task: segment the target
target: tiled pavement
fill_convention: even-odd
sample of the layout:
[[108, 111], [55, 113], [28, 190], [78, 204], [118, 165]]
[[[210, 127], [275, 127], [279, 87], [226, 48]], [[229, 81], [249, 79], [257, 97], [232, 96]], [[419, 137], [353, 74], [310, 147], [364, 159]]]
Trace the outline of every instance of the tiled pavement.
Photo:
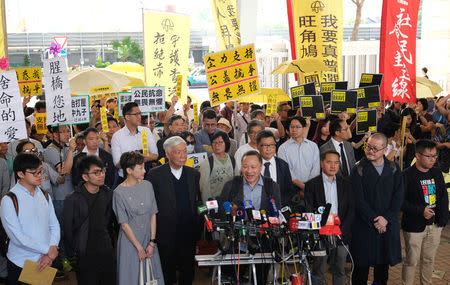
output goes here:
[[[442, 232], [441, 243], [438, 249], [435, 261], [435, 275], [433, 279], [433, 284], [438, 285], [450, 285], [450, 226], [448, 225]], [[201, 268], [197, 270], [196, 277], [194, 285], [206, 285], [210, 284], [209, 269], [207, 268]], [[393, 285], [401, 284], [401, 264], [400, 264], [390, 269], [389, 275], [389, 279], [388, 284]], [[68, 280], [60, 281], [54, 283], [57, 285], [76, 285], [76, 279], [75, 274], [71, 273]], [[332, 284], [330, 276], [327, 276], [327, 284]], [[418, 280], [418, 275], [416, 272], [416, 284], [420, 284]], [[347, 266], [347, 269], [350, 270], [350, 266]], [[403, 252], [404, 255], [404, 249]]]

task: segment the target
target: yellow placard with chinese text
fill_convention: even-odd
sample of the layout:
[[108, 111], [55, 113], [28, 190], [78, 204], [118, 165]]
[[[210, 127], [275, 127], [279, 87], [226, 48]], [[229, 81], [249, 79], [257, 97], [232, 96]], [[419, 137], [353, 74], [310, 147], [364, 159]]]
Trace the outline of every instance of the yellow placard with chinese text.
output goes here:
[[109, 126], [108, 126], [106, 110], [105, 108], [100, 108], [101, 122], [102, 126], [102, 130], [104, 133], [108, 133], [109, 131]]
[[267, 101], [266, 112], [266, 116], [271, 116], [272, 114], [277, 112], [277, 104], [276, 95], [274, 94], [270, 94], [268, 95], [267, 96]]
[[145, 155], [149, 155], [148, 139], [147, 135], [147, 132], [148, 131], [145, 130], [141, 131], [142, 146], [144, 156]]
[[322, 83], [320, 87], [320, 93], [331, 93], [332, 91], [332, 90], [336, 89], [336, 84], [331, 82], [332, 83]]
[[380, 107], [380, 102], [369, 102], [368, 105], [369, 108], [373, 108]]
[[239, 18], [237, 4], [237, 0], [211, 0], [212, 12], [215, 24], [216, 30], [216, 36], [218, 40], [220, 50], [235, 48], [241, 45], [240, 33]]
[[119, 112], [118, 107], [117, 105], [114, 109], [114, 117], [118, 122], [119, 120]]
[[193, 105], [193, 112], [194, 118], [194, 122], [199, 123], [199, 116], [198, 109], [198, 105], [199, 104], [195, 103]]
[[321, 61], [328, 67], [327, 71], [319, 71], [312, 73], [302, 73], [302, 83], [316, 82], [316, 87], [322, 82], [339, 81], [342, 76], [342, 59], [343, 21], [343, 1], [327, 0], [318, 1], [314, 0], [292, 0], [292, 8], [294, 23], [294, 38], [297, 59], [317, 59]]
[[205, 67], [207, 76], [207, 80], [211, 103], [212, 106], [249, 95], [259, 93], [260, 91], [257, 68], [255, 58], [254, 44], [249, 45], [234, 49], [206, 55], [204, 58]]
[[179, 98], [181, 98], [182, 88], [182, 77], [183, 79], [182, 75], [177, 75], [176, 93], [176, 96]]
[[363, 88], [359, 89], [357, 89], [358, 99], [365, 98], [365, 92]]
[[346, 96], [346, 92], [344, 91], [336, 91], [332, 93], [332, 101], [337, 102], [345, 102]]
[[16, 70], [21, 96], [27, 96], [42, 95], [42, 86], [41, 67], [31, 67], [29, 68], [20, 68], [16, 69]]
[[361, 83], [372, 83], [373, 78], [373, 74], [362, 74], [361, 79]]
[[188, 67], [190, 36], [190, 16], [173, 13], [167, 13], [155, 11], [144, 11], [143, 16], [144, 57], [145, 75], [145, 81], [147, 86], [164, 86], [166, 101], [170, 102], [172, 96], [176, 96], [177, 92], [177, 76], [182, 75], [183, 82], [181, 92], [181, 98], [180, 103], [186, 103]]
[[360, 122], [366, 122], [368, 119], [368, 112], [358, 112], [357, 116], [357, 120]]
[[305, 95], [305, 90], [304, 86], [298, 86], [291, 88], [292, 98], [296, 98], [300, 96]]
[[46, 123], [46, 113], [36, 113], [36, 123], [35, 121], [36, 130], [37, 134], [46, 134], [48, 130]]
[[311, 97], [307, 96], [308, 97], [300, 97], [300, 103], [302, 107], [313, 107], [313, 102]]
[[109, 93], [113, 91], [113, 89], [112, 85], [104, 85], [106, 86], [102, 86], [94, 87], [90, 88], [90, 94], [92, 95], [96, 94], [100, 94]]

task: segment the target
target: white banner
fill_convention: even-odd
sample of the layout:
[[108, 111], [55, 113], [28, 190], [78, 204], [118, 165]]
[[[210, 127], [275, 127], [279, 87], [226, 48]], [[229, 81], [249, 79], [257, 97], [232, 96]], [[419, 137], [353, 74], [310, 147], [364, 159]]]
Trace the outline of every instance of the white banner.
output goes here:
[[71, 102], [72, 112], [73, 124], [77, 124], [90, 123], [90, 114], [89, 99], [89, 95], [80, 95], [78, 96], [71, 96], [72, 101]]
[[46, 102], [47, 120], [47, 125], [65, 125], [72, 124], [72, 110], [71, 105], [72, 101], [71, 96], [70, 87], [67, 74], [67, 66], [64, 58], [57, 57], [43, 61], [44, 67], [44, 81]]
[[0, 100], [0, 142], [10, 142], [16, 140], [28, 138], [26, 130], [25, 119], [21, 100], [19, 87], [15, 69], [10, 71], [2, 72], [0, 74], [0, 93], [1, 91]]
[[141, 113], [160, 112], [165, 111], [165, 87], [137, 87], [131, 89], [132, 97], [132, 101], [136, 102], [140, 109]]

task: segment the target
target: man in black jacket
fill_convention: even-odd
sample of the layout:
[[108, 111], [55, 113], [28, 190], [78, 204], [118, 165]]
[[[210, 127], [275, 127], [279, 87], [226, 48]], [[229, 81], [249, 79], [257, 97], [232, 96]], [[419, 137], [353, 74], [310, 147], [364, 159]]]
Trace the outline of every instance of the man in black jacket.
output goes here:
[[428, 140], [419, 140], [415, 146], [415, 151], [416, 163], [403, 172], [406, 188], [404, 202], [402, 207], [403, 213], [401, 224], [404, 235], [406, 256], [403, 264], [402, 277], [403, 284], [414, 284], [415, 271], [417, 263], [421, 263], [420, 269], [420, 278], [421, 284], [431, 284], [433, 271], [435, 254], [440, 242], [441, 231], [448, 221], [448, 197], [442, 172], [434, 166], [438, 157], [436, 144], [432, 141]]
[[112, 230], [113, 217], [112, 212], [112, 192], [108, 187], [104, 185], [105, 177], [105, 169], [101, 160], [96, 156], [92, 156], [88, 155], [81, 158], [78, 165], [78, 170], [84, 182], [81, 182], [74, 192], [68, 195], [65, 200], [63, 213], [64, 221], [63, 225], [65, 242], [66, 246], [70, 247], [78, 258], [77, 280], [79, 284], [115, 284], [116, 278], [114, 253], [110, 234]]
[[[309, 211], [315, 212], [319, 206], [325, 206], [328, 202], [332, 205], [330, 213], [338, 215], [341, 222], [340, 228], [343, 236], [343, 243], [339, 244], [330, 254], [330, 263], [332, 267], [333, 280], [333, 284], [338, 285], [344, 285], [346, 280], [345, 268], [344, 268], [351, 238], [351, 228], [354, 218], [354, 197], [352, 191], [351, 184], [348, 180], [337, 174], [339, 172], [340, 160], [340, 156], [338, 152], [334, 150], [328, 150], [321, 153], [320, 157], [322, 173], [316, 177], [307, 182], [305, 186], [305, 195], [306, 205]], [[327, 260], [327, 256], [322, 257], [314, 257], [313, 275], [318, 278], [313, 279], [313, 284], [325, 284], [324, 276]]]
[[[114, 165], [112, 155], [108, 152], [99, 147], [100, 139], [99, 131], [94, 128], [89, 128], [84, 131], [84, 142], [85, 146], [84, 149], [73, 158], [72, 177], [72, 184], [76, 187], [79, 183], [83, 181], [82, 174], [77, 166], [79, 159], [87, 155], [95, 155], [99, 157], [103, 163], [105, 170], [105, 185], [112, 189], [116, 186], [117, 174], [117, 170]], [[103, 143], [108, 143], [106, 135], [104, 137]]]
[[[158, 208], [157, 221], [157, 231], [156, 238], [160, 255], [161, 264], [164, 276], [164, 281], [166, 285], [171, 285], [177, 283], [180, 285], [187, 285], [192, 284], [194, 278], [195, 252], [195, 246], [200, 234], [200, 220], [196, 207], [201, 200], [199, 186], [200, 175], [198, 171], [190, 167], [185, 166], [187, 158], [187, 150], [185, 141], [180, 136], [172, 136], [165, 141], [163, 145], [165, 152], [169, 162], [161, 166], [151, 169], [146, 178], [152, 183]], [[177, 280], [177, 269], [179, 272]]]
[[262, 175], [270, 178], [279, 185], [281, 197], [281, 203], [282, 207], [288, 205], [292, 197], [296, 194], [295, 190], [293, 186], [291, 174], [289, 169], [289, 165], [283, 160], [277, 157], [276, 156], [276, 140], [273, 132], [267, 130], [263, 130], [258, 133], [256, 138], [258, 149], [262, 157], [262, 161], [263, 165], [261, 172]]

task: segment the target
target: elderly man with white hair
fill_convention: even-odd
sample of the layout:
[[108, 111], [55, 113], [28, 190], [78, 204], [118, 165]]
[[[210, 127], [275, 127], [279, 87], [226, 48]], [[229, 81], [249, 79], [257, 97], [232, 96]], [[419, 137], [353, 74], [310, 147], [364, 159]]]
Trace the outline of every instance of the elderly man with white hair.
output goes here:
[[[195, 246], [200, 234], [201, 225], [199, 216], [196, 207], [201, 200], [199, 188], [199, 183], [200, 175], [198, 171], [190, 167], [185, 166], [187, 158], [187, 150], [185, 141], [180, 136], [173, 136], [165, 141], [163, 147], [165, 151], [168, 163], [150, 170], [146, 178], [151, 182], [153, 186], [158, 208], [157, 221], [157, 231], [156, 240], [158, 245], [165, 283], [167, 285], [178, 283], [183, 285], [188, 284], [192, 284], [194, 277], [194, 264]], [[176, 272], [178, 268], [178, 279]]]

